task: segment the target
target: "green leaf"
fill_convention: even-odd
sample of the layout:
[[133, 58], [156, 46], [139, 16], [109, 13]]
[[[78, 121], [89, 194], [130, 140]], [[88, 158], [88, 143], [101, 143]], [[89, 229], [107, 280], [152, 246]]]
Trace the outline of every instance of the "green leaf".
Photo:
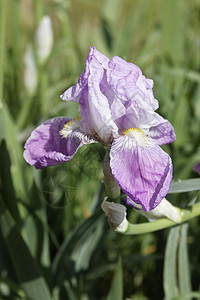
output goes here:
[[[2, 186], [2, 193], [5, 205], [15, 220], [16, 224], [22, 229], [22, 233], [25, 240], [34, 257], [37, 253], [38, 258], [42, 257], [43, 263], [47, 265], [49, 264], [48, 243], [48, 233], [44, 229], [46, 221], [45, 208], [41, 200], [39, 194], [34, 184], [30, 192], [30, 196], [29, 198], [31, 205], [24, 204], [21, 208], [24, 212], [23, 227], [22, 226], [22, 221], [19, 214], [18, 206], [17, 204], [21, 203], [16, 196], [10, 171], [11, 167], [11, 163], [9, 154], [7, 150], [4, 140], [0, 145], [0, 163], [1, 167], [0, 170], [0, 175]], [[29, 208], [28, 215], [24, 209], [25, 205]]]
[[[29, 192], [30, 196], [29, 198], [30, 204], [21, 201], [22, 206], [26, 211], [24, 219], [23, 229], [22, 233], [25, 241], [26, 241], [28, 246], [31, 253], [37, 260], [41, 262], [43, 266], [48, 266], [50, 261], [49, 252], [49, 233], [48, 229], [46, 211], [46, 207], [43, 203], [42, 199], [41, 194], [36, 185], [34, 181], [33, 184]], [[28, 238], [31, 236], [31, 239]]]
[[88, 229], [77, 242], [77, 243], [71, 257], [74, 260], [75, 264], [75, 268], [76, 272], [82, 271], [87, 269], [89, 266], [91, 259], [91, 258], [95, 251], [102, 237], [105, 233], [105, 228], [104, 223], [102, 218], [99, 218], [99, 222], [96, 225], [94, 229], [93, 226], [89, 228]]
[[5, 128], [6, 140], [6, 144], [9, 150], [10, 157], [12, 168], [12, 175], [13, 183], [17, 196], [22, 198], [27, 201], [28, 197], [24, 177], [24, 171], [23, 169], [24, 163], [22, 147], [17, 139], [18, 134], [16, 128], [14, 121], [7, 106], [4, 103], [3, 110], [3, 116], [4, 124], [0, 124]]
[[104, 2], [102, 6], [102, 14], [105, 19], [109, 22], [115, 25], [118, 22], [119, 16], [121, 9], [122, 4], [122, 0], [104, 0]]
[[8, 136], [7, 130], [5, 124], [6, 120], [5, 119], [4, 107], [2, 103], [0, 101], [0, 129], [1, 127], [0, 134], [0, 143], [2, 140], [6, 140], [7, 134]]
[[99, 210], [90, 217], [82, 222], [79, 226], [74, 229], [69, 236], [67, 236], [63, 243], [60, 247], [58, 251], [52, 264], [52, 269], [53, 279], [56, 283], [61, 282], [62, 282], [65, 277], [65, 271], [63, 267], [64, 264], [66, 264], [66, 260], [69, 259], [70, 255], [71, 255], [74, 248], [77, 243], [78, 240], [84, 236], [84, 239], [88, 234], [88, 232], [92, 232], [96, 225], [103, 216], [102, 210], [99, 209]]
[[177, 259], [177, 251], [179, 235], [179, 226], [178, 226], [171, 229], [167, 240], [167, 243], [165, 251], [164, 266], [164, 274], [163, 278], [164, 282], [163, 283], [165, 295], [165, 299], [172, 299], [177, 296], [178, 296], [177, 275], [176, 265]]
[[1, 109], [3, 93], [4, 74], [4, 64], [5, 44], [5, 40], [6, 16], [6, 9], [7, 1], [0, 1], [0, 109]]
[[119, 27], [119, 31], [117, 34], [116, 40], [113, 49], [113, 54], [116, 55], [123, 56], [128, 54], [134, 42], [134, 39], [137, 33], [141, 28], [141, 18], [145, 19], [145, 12], [147, 12], [152, 2], [148, 1], [144, 1], [146, 2], [140, 1], [142, 2], [138, 2], [138, 5], [134, 5], [131, 10], [127, 15], [126, 21], [125, 21], [124, 25]]
[[161, 18], [162, 36], [162, 40], [163, 56], [169, 56], [170, 59], [175, 63], [177, 63], [183, 59], [183, 49], [184, 51], [183, 42], [183, 32], [181, 24], [182, 18], [181, 14], [180, 1], [168, 0], [169, 1], [162, 0], [161, 2], [160, 0], [161, 8]]
[[66, 299], [67, 296], [69, 298], [67, 299], [73, 300], [77, 300], [77, 296], [72, 288], [69, 283], [70, 282], [65, 281], [63, 285], [63, 288], [65, 292], [65, 296], [64, 294], [63, 297], [61, 295], [61, 299], [64, 299], [62, 300]]
[[36, 265], [34, 260], [31, 255], [28, 248], [20, 234], [18, 230], [15, 222], [8, 210], [5, 207], [1, 200], [0, 206], [1, 210], [0, 211], [0, 222], [2, 230], [3, 237], [5, 241], [18, 281], [28, 297], [33, 300], [51, 300], [50, 292], [45, 282]]
[[173, 299], [174, 300], [181, 300], [186, 299], [187, 296], [187, 298], [200, 299], [200, 292], [194, 292], [196, 291], [188, 293], [187, 293], [183, 295], [181, 295]]
[[200, 190], [200, 179], [196, 178], [197, 179], [193, 179], [181, 180], [177, 182], [172, 182], [170, 187], [169, 194], [185, 192], [194, 191]]
[[7, 207], [12, 215], [12, 216], [18, 224], [19, 226], [20, 222], [21, 224], [20, 217], [17, 205], [17, 201], [11, 175], [10, 168], [11, 170], [11, 165], [9, 153], [8, 153], [5, 141], [2, 141], [0, 145], [0, 166], [1, 164], [0, 172], [0, 176], [2, 187], [2, 195], [6, 200], [5, 202]]
[[107, 300], [114, 300], [112, 299], [118, 300], [122, 300], [123, 298], [123, 275], [121, 259], [119, 259], [117, 267], [115, 273], [110, 290], [108, 295], [106, 299]]
[[[187, 238], [188, 224], [186, 223], [181, 226], [180, 238], [179, 247], [178, 263], [179, 279], [179, 284], [180, 292], [182, 295], [189, 294], [191, 291], [190, 272], [189, 266], [189, 262], [187, 248]], [[182, 300], [189, 300], [192, 298], [188, 296], [184, 296], [183, 295]]]

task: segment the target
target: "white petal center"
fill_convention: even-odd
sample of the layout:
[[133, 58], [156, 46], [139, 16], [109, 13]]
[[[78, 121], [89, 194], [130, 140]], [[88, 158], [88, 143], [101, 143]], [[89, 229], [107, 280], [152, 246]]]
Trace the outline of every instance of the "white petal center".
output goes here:
[[145, 134], [141, 129], [137, 128], [131, 128], [127, 130], [122, 134], [134, 139], [136, 143], [139, 147], [146, 147], [148, 146], [147, 139]]
[[62, 137], [63, 138], [67, 138], [70, 134], [71, 136], [72, 132], [79, 128], [80, 124], [80, 119], [78, 118], [74, 119], [73, 119], [66, 123], [63, 128], [64, 129], [60, 130], [60, 134]]

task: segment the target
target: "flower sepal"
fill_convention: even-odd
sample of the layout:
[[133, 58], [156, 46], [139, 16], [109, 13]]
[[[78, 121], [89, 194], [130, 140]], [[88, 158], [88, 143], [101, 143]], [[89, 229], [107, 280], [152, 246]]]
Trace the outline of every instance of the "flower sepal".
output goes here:
[[[181, 221], [182, 216], [181, 213], [181, 209], [172, 205], [168, 200], [164, 198], [156, 208], [148, 212], [145, 211], [141, 209], [141, 206], [134, 203], [133, 207], [135, 211], [136, 211], [146, 217], [150, 222], [163, 218], [167, 218], [175, 222], [176, 223], [180, 223]], [[128, 204], [130, 201], [134, 202], [129, 198], [124, 201]]]
[[124, 205], [112, 202], [106, 201], [107, 197], [106, 197], [101, 205], [102, 210], [104, 211], [106, 216], [108, 217], [108, 221], [112, 229], [113, 229], [118, 232], [122, 233], [126, 231], [128, 227], [128, 222], [126, 218], [127, 213], [126, 212], [126, 208]]

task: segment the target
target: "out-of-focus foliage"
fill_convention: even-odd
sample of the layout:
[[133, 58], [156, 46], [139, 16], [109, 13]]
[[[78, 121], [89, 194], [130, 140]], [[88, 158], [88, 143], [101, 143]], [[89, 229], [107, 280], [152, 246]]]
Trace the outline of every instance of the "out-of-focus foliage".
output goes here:
[[[0, 0], [0, 99], [0, 160], [0, 298], [16, 300], [23, 299], [43, 300], [50, 299], [79, 299], [83, 300], [98, 299], [187, 299], [198, 298], [199, 283], [200, 223], [198, 217], [189, 222], [189, 227], [185, 224], [172, 229], [167, 240], [168, 230], [137, 236], [123, 236], [111, 231], [99, 207], [106, 193], [102, 183], [102, 165], [105, 149], [100, 145], [90, 145], [79, 150], [73, 160], [65, 164], [38, 171], [26, 164], [23, 158], [23, 146], [31, 131], [43, 121], [56, 116], [78, 116], [78, 107], [76, 103], [67, 103], [60, 100], [59, 95], [70, 86], [75, 84], [84, 67], [84, 63], [90, 46], [94, 46], [100, 51], [109, 57], [117, 55], [138, 65], [146, 76], [154, 80], [154, 93], [160, 104], [159, 113], [169, 120], [175, 128], [177, 139], [173, 144], [163, 147], [173, 158], [175, 180], [198, 177], [192, 170], [194, 164], [200, 161], [200, 39], [199, 25], [200, 2], [196, 0], [185, 1], [177, 0], [95, 0]], [[53, 33], [53, 44], [48, 58], [42, 64], [37, 55], [36, 31], [41, 19], [45, 14], [51, 18]], [[198, 192], [171, 194], [167, 198], [178, 206], [185, 207], [189, 202], [198, 200]], [[129, 219], [134, 223], [143, 222], [144, 218], [129, 210]]]

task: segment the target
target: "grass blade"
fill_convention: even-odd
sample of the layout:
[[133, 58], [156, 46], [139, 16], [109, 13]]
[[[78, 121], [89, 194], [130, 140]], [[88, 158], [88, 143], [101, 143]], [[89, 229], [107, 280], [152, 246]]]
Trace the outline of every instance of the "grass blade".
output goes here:
[[172, 182], [168, 194], [178, 193], [194, 191], [200, 190], [200, 179], [196, 178], [198, 179], [193, 179], [181, 180], [177, 182]]
[[3, 237], [5, 241], [18, 281], [28, 297], [33, 300], [51, 300], [50, 293], [46, 284], [44, 280], [36, 266], [35, 262], [32, 257], [27, 247], [18, 230], [15, 222], [8, 210], [5, 207], [1, 200], [0, 211], [0, 222], [2, 230]]
[[177, 277], [176, 263], [177, 261], [177, 251], [179, 235], [179, 227], [176, 227], [171, 229], [167, 240], [167, 243], [165, 251], [164, 266], [164, 280], [163, 284], [164, 288], [165, 296], [166, 299], [172, 299], [177, 296], [178, 296]]
[[[180, 239], [179, 249], [178, 262], [179, 279], [179, 283], [180, 293], [183, 295], [189, 294], [191, 291], [190, 272], [189, 266], [189, 262], [187, 248], [187, 238], [188, 224], [186, 223], [181, 226]], [[189, 300], [192, 298], [189, 296], [184, 296], [180, 299], [185, 300]]]
[[122, 266], [121, 259], [119, 259], [115, 274], [113, 279], [111, 287], [107, 298], [105, 299], [108, 300], [114, 300], [112, 299], [118, 300], [122, 300], [123, 298], [123, 279]]

